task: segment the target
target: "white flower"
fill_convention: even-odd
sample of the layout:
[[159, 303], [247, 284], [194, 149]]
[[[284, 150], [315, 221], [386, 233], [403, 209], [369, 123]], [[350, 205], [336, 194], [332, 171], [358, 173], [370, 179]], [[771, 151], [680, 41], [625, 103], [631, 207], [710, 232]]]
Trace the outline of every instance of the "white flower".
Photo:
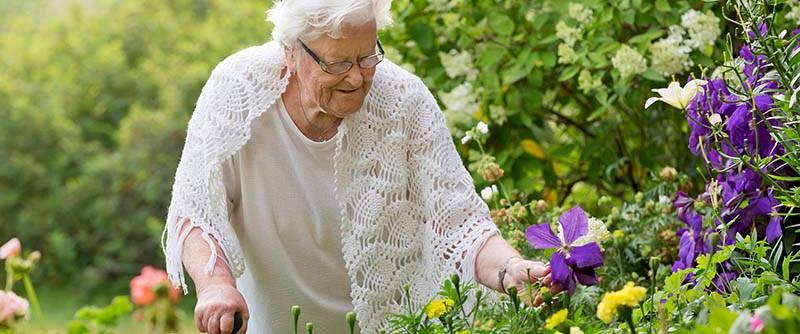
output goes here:
[[[605, 223], [598, 219], [593, 217], [588, 217], [588, 232], [574, 241], [571, 245], [574, 246], [582, 246], [594, 242], [603, 250], [602, 243], [610, 238], [611, 235], [608, 231]], [[557, 224], [556, 229], [557, 235], [564, 241], [563, 229], [561, 228], [561, 224]]]
[[788, 20], [792, 20], [798, 25], [800, 25], [800, 2], [796, 1], [790, 1], [786, 3], [790, 6], [791, 9], [790, 12], [786, 14], [785, 18]]
[[507, 111], [503, 106], [499, 105], [490, 105], [489, 108], [490, 115], [494, 122], [498, 125], [502, 126], [507, 120]]
[[716, 113], [714, 113], [709, 116], [709, 120], [710, 124], [714, 126], [718, 125], [722, 123], [722, 120], [720, 114]]
[[574, 49], [569, 45], [565, 43], [560, 43], [558, 46], [558, 63], [563, 64], [572, 64], [577, 60], [577, 56]]
[[440, 52], [439, 53], [440, 60], [449, 78], [455, 78], [461, 76], [465, 76], [467, 80], [473, 80], [477, 77], [478, 71], [474, 66], [472, 56], [469, 52], [465, 51], [459, 52], [453, 49], [451, 49], [448, 53]]
[[476, 129], [482, 134], [487, 134], [488, 132], [488, 125], [482, 121], [481, 121], [477, 124]]
[[491, 200], [496, 193], [498, 193], [498, 189], [496, 185], [491, 185], [493, 186], [488, 186], [481, 190], [481, 197], [485, 200]]
[[556, 36], [562, 40], [569, 46], [573, 47], [577, 41], [581, 38], [581, 29], [568, 26], [564, 21], [559, 21], [556, 25]]
[[469, 127], [472, 121], [472, 114], [479, 109], [479, 104], [477, 98], [480, 91], [475, 92], [472, 86], [468, 81], [447, 92], [439, 92], [438, 95], [440, 100], [444, 106], [444, 114], [446, 122], [453, 136], [459, 137], [465, 134], [463, 128]]
[[593, 13], [592, 9], [587, 7], [582, 4], [578, 3], [570, 3], [568, 6], [569, 16], [573, 18], [580, 23], [584, 23], [590, 21], [592, 18]]
[[633, 75], [636, 75], [643, 72], [647, 69], [647, 63], [644, 57], [635, 50], [631, 48], [627, 45], [623, 44], [612, 59], [612, 65], [620, 71], [620, 76], [623, 78], [627, 78]]
[[661, 101], [681, 110], [685, 109], [696, 94], [700, 90], [700, 86], [705, 85], [708, 81], [696, 79], [696, 80], [689, 81], [683, 89], [678, 82], [672, 81], [667, 88], [653, 89], [653, 91], [657, 93], [662, 97], [652, 97], [647, 100], [644, 107], [647, 108], [654, 103], [658, 101]]
[[681, 16], [681, 24], [687, 31], [689, 35], [689, 39], [685, 40], [685, 45], [690, 47], [696, 50], [703, 51], [707, 45], [713, 45], [721, 33], [719, 25], [720, 20], [710, 11], [705, 13], [691, 9]]
[[589, 94], [595, 90], [599, 90], [603, 85], [602, 81], [599, 77], [598, 79], [593, 78], [591, 72], [585, 69], [580, 72], [578, 79], [578, 86], [585, 94]]
[[570, 327], [570, 334], [584, 334], [584, 332], [578, 327], [572, 326], [574, 327]]
[[683, 37], [682, 39], [683, 29], [679, 26], [671, 26], [669, 29], [670, 32], [667, 38], [664, 38], [651, 44], [649, 48], [651, 59], [651, 65], [653, 69], [665, 76], [683, 72], [692, 66], [693, 62], [690, 57], [691, 48], [683, 44]]
[[472, 136], [468, 134], [461, 138], [461, 143], [464, 144], [468, 143], [472, 138]]

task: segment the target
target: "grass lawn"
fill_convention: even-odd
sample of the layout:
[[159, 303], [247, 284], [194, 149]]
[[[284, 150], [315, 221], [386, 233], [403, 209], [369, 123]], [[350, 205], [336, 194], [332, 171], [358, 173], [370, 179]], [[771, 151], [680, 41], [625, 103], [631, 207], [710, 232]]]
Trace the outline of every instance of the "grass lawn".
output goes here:
[[[94, 305], [100, 307], [106, 307], [114, 297], [110, 295], [105, 298], [99, 298], [93, 302], [81, 302], [80, 293], [66, 289], [42, 291], [36, 290], [40, 300], [44, 321], [40, 324], [31, 319], [21, 324], [17, 328], [16, 334], [58, 334], [67, 333], [69, 322], [73, 320], [74, 315], [77, 310], [84, 306]], [[194, 324], [192, 312], [195, 301], [194, 294], [183, 296], [180, 307], [184, 311], [179, 333], [197, 333]], [[122, 317], [116, 327], [110, 328], [110, 333], [129, 334], [140, 334], [145, 333], [145, 323], [133, 321], [131, 313]], [[24, 292], [20, 295], [25, 297]]]

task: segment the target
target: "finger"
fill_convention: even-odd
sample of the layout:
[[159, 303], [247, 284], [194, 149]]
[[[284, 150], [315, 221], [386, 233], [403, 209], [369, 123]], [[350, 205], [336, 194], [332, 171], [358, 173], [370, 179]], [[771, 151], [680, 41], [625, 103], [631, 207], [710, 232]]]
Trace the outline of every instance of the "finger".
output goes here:
[[220, 315], [218, 314], [213, 314], [208, 317], [208, 321], [206, 326], [209, 334], [221, 334], [220, 329], [219, 323]]
[[237, 332], [241, 334], [242, 334], [246, 333], [248, 324], [249, 316], [249, 314], [247, 310], [243, 311], [242, 310], [241, 314], [243, 322], [242, 328]]
[[538, 306], [542, 304], [543, 301], [542, 296], [541, 294], [537, 294], [535, 298], [534, 299], [534, 306]]
[[550, 285], [552, 282], [552, 276], [549, 274], [547, 274], [542, 280], [542, 284], [545, 285]]
[[234, 323], [234, 318], [232, 314], [228, 312], [224, 313], [220, 316], [219, 325], [220, 332], [224, 334], [228, 334], [232, 332]]
[[194, 321], [195, 319], [195, 324], [199, 332], [204, 333], [208, 332], [205, 326], [205, 321], [203, 318], [204, 312], [195, 310], [195, 314]]
[[550, 291], [554, 296], [563, 290], [563, 288], [560, 283], [554, 283], [549, 287]]

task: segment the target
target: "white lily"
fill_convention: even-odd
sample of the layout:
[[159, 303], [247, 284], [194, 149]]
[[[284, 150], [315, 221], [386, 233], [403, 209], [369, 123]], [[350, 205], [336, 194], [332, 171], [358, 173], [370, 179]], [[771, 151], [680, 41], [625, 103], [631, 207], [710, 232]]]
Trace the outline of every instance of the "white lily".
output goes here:
[[686, 108], [691, 100], [692, 100], [700, 89], [700, 87], [708, 83], [704, 80], [696, 80], [689, 81], [683, 89], [678, 82], [672, 81], [667, 88], [653, 89], [653, 91], [657, 93], [662, 97], [652, 97], [647, 100], [644, 107], [647, 108], [654, 103], [658, 101], [664, 102], [674, 107], [682, 110]]

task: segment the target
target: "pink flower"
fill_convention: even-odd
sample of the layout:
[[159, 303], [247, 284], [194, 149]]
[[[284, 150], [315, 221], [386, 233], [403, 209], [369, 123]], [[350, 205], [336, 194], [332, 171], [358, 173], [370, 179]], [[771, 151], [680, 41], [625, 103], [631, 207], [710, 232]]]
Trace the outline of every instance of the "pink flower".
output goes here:
[[173, 302], [177, 302], [180, 296], [178, 290], [174, 288], [168, 278], [166, 271], [157, 269], [150, 266], [146, 266], [142, 270], [141, 274], [133, 279], [130, 284], [131, 290], [131, 300], [135, 305], [144, 306], [151, 304], [156, 298], [156, 290], [161, 286], [166, 286], [169, 291], [169, 297]]
[[764, 324], [762, 319], [757, 315], [755, 315], [750, 319], [749, 323], [749, 327], [751, 332], [754, 333], [758, 333], [762, 332], [764, 328]]
[[21, 244], [18, 238], [12, 238], [0, 248], [0, 259], [5, 259], [13, 257], [19, 256], [21, 252]]
[[23, 298], [18, 296], [13, 292], [0, 291], [0, 326], [10, 326], [18, 319], [27, 315], [29, 311], [29, 302]]

